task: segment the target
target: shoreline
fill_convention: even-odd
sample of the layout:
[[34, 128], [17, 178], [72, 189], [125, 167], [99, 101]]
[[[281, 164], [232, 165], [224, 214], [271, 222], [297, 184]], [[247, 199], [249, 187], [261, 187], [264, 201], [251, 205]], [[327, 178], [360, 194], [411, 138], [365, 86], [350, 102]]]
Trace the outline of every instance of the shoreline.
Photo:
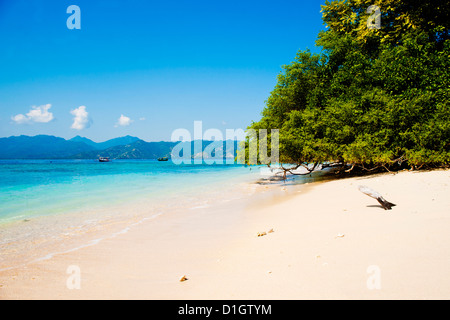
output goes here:
[[[145, 221], [114, 237], [74, 251], [58, 254], [44, 261], [38, 261], [16, 269], [0, 271], [0, 299], [251, 299], [450, 299], [450, 277], [446, 276], [450, 265], [450, 221], [448, 191], [449, 169], [425, 172], [402, 172], [350, 178], [290, 186], [258, 186], [258, 191], [239, 202], [234, 200], [212, 207], [192, 209], [188, 215], [180, 212]], [[398, 204], [391, 211], [382, 210], [376, 201], [357, 191], [358, 184], [365, 184], [378, 191], [388, 200]], [[78, 266], [80, 271], [81, 289], [67, 288], [68, 270], [69, 266]], [[375, 274], [373, 270], [379, 271], [381, 287], [368, 289]], [[179, 282], [181, 276], [186, 276], [187, 281]]]
[[185, 209], [188, 215], [192, 210], [212, 207], [219, 203], [238, 200], [253, 192], [258, 187], [250, 182], [256, 178], [246, 174], [238, 176], [234, 174], [229, 177], [225, 175], [217, 182], [211, 181], [204, 185], [194, 184], [189, 187], [184, 184], [175, 186], [171, 194], [139, 194], [130, 198], [126, 194], [112, 204], [100, 203], [91, 208], [72, 209], [66, 212], [61, 209], [61, 213], [44, 213], [40, 215], [22, 217], [0, 222], [0, 272], [19, 267], [51, 257], [56, 254], [70, 252], [79, 248], [91, 245], [125, 232], [144, 221], [153, 219], [161, 215], [170, 215]]

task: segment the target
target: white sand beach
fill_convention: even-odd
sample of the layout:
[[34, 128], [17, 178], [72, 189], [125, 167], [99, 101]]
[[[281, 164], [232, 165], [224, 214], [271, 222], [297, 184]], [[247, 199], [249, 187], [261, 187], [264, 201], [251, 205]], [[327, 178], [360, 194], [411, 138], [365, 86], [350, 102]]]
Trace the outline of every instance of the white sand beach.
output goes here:
[[[182, 212], [160, 216], [137, 225], [125, 232], [92, 245], [55, 255], [50, 258], [0, 272], [0, 299], [450, 299], [450, 170], [435, 171], [389, 173], [292, 186], [286, 185], [258, 186], [257, 192], [238, 204], [232, 200], [213, 208], [199, 208], [186, 215]], [[383, 210], [377, 201], [361, 193], [358, 189], [359, 184], [369, 186], [397, 205], [391, 210]], [[183, 275], [188, 280], [179, 282]]]

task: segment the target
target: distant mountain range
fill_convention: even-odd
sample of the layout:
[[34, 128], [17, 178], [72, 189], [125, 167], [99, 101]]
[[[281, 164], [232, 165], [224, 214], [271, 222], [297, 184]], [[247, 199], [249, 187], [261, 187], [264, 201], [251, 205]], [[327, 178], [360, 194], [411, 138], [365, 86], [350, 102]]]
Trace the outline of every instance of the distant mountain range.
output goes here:
[[[83, 137], [77, 136], [69, 140], [53, 136], [41, 135], [31, 137], [22, 135], [5, 138], [0, 138], [0, 159], [96, 159], [100, 157], [108, 157], [112, 159], [156, 159], [162, 157], [170, 157], [171, 151], [179, 142], [146, 142], [136, 137], [128, 136], [112, 139], [104, 142], [98, 143]], [[228, 157], [236, 157], [237, 143], [238, 142], [234, 141], [232, 150], [223, 140], [222, 147], [216, 150], [222, 152]], [[212, 141], [203, 141], [203, 151]], [[193, 146], [193, 142], [184, 142], [191, 143], [191, 150], [194, 150]], [[192, 157], [198, 157], [202, 154], [197, 154]]]
[[97, 143], [87, 138], [79, 136], [77, 136], [69, 140], [69, 141], [78, 142], [82, 142], [88, 145], [93, 147], [97, 150], [102, 150], [118, 146], [131, 144], [137, 141], [140, 141], [141, 139], [127, 135], [127, 136], [117, 138], [109, 140], [105, 142]]

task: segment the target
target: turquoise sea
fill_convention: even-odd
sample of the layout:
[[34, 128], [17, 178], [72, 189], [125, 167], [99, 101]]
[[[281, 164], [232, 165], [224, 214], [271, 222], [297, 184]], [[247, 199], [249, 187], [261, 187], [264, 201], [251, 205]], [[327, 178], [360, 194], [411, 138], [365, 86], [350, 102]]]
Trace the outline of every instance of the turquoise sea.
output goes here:
[[243, 165], [176, 165], [169, 161], [143, 160], [116, 160], [106, 163], [101, 163], [95, 160], [2, 160], [0, 164], [0, 224], [17, 220], [30, 219], [39, 216], [46, 215], [65, 214], [69, 212], [92, 210], [99, 207], [119, 205], [128, 202], [144, 198], [160, 202], [164, 200], [176, 199], [180, 200], [187, 197], [194, 199], [203, 193], [214, 193], [214, 188], [224, 189], [224, 184], [239, 181], [248, 181], [249, 176], [254, 177], [256, 172]]
[[[237, 211], [255, 192], [260, 202], [270, 195], [271, 189], [264, 180], [274, 175], [266, 166], [248, 166], [236, 164], [211, 165], [207, 164], [176, 165], [170, 161], [144, 160], [113, 160], [107, 163], [96, 160], [0, 160], [0, 271], [20, 266], [33, 261], [50, 258], [57, 254], [96, 244], [106, 239], [120, 235], [148, 220], [158, 223], [164, 217], [184, 216], [204, 212], [214, 214], [221, 204], [228, 203], [227, 210]], [[318, 176], [312, 178], [308, 175], [282, 182], [286, 186], [318, 180]], [[273, 188], [275, 193], [287, 188]]]
[[240, 165], [185, 165], [176, 165], [169, 161], [145, 160], [115, 160], [105, 163], [94, 160], [0, 160], [0, 271], [12, 265], [41, 258], [44, 252], [65, 252], [81, 245], [77, 238], [89, 243], [99, 242], [99, 231], [109, 230], [109, 234], [124, 232], [134, 224], [182, 209], [183, 214], [190, 214], [193, 210], [213, 206], [218, 203], [232, 201], [249, 195], [255, 186], [254, 182], [262, 177], [257, 169]]

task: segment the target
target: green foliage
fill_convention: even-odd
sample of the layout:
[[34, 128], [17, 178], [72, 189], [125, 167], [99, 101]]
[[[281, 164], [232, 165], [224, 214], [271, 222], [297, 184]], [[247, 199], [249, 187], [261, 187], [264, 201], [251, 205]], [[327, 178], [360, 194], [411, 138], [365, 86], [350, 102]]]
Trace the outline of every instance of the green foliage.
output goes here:
[[[449, 105], [450, 83], [450, 57], [449, 16], [446, 2], [426, 0], [421, 1], [401, 0], [375, 1], [363, 0], [328, 1], [322, 8], [324, 22], [328, 28], [319, 34], [317, 44], [324, 49], [320, 55], [312, 54], [308, 51], [299, 51], [291, 64], [283, 66], [283, 71], [278, 77], [278, 82], [268, 99], [260, 121], [253, 123], [248, 129], [280, 129], [280, 161], [284, 163], [339, 163], [368, 170], [379, 168], [399, 168], [407, 164], [413, 167], [450, 165], [450, 110]], [[369, 14], [365, 10], [372, 4], [378, 5], [382, 13], [381, 29], [368, 29], [366, 25]]]

